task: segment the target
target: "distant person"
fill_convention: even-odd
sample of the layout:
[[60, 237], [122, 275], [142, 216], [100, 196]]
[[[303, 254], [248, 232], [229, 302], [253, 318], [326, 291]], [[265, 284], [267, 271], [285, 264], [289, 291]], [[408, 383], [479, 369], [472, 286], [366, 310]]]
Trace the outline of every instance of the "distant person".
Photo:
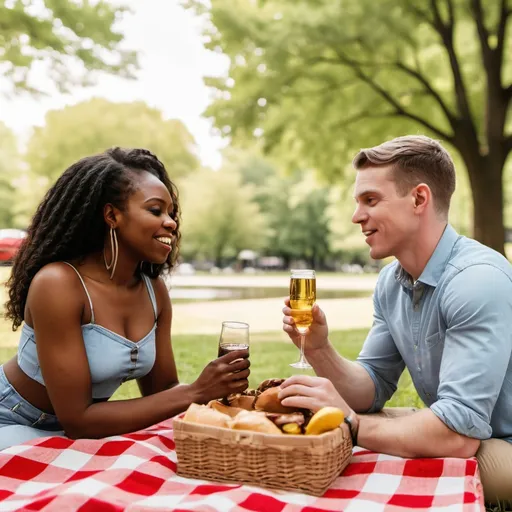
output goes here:
[[[42, 436], [63, 435], [73, 438], [100, 438], [143, 429], [182, 412], [193, 402], [203, 403], [247, 388], [249, 373], [247, 351], [232, 352], [208, 364], [196, 381], [189, 385], [180, 385], [170, 339], [172, 312], [168, 291], [160, 276], [175, 264], [179, 245], [179, 203], [176, 189], [159, 159], [147, 150], [114, 148], [101, 154], [84, 158], [67, 169], [48, 192], [37, 210], [22, 246], [16, 257], [8, 284], [9, 294], [6, 315], [16, 329], [23, 323], [17, 356], [0, 367], [0, 450]], [[143, 398], [119, 401], [108, 401], [122, 383], [136, 378]]]
[[[356, 208], [351, 221], [360, 225], [373, 259], [395, 256], [396, 260], [381, 270], [374, 294], [374, 321], [357, 361], [353, 362], [341, 357], [329, 342], [326, 316], [316, 304], [313, 311], [314, 320], [306, 339], [306, 356], [319, 377], [295, 376], [284, 382], [281, 396], [284, 405], [317, 409], [324, 405], [338, 406], [344, 410], [358, 445], [371, 450], [404, 457], [478, 457], [486, 500], [512, 499], [512, 266], [501, 254], [471, 239], [459, 235], [448, 222], [450, 201], [455, 188], [454, 166], [448, 152], [437, 142], [421, 135], [397, 138], [370, 149], [361, 150], [353, 160], [357, 173], [355, 187]], [[395, 391], [404, 368], [408, 368], [418, 394], [428, 408], [420, 410], [382, 409]], [[287, 300], [283, 327], [295, 344], [300, 342]], [[380, 411], [379, 415], [361, 415]]]

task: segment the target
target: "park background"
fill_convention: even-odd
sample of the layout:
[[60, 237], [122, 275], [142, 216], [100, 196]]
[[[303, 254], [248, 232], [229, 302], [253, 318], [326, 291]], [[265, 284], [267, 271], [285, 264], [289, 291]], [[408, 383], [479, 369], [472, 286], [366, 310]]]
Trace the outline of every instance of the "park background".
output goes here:
[[[158, 155], [179, 187], [183, 214], [181, 264], [167, 281], [173, 302], [173, 342], [181, 379], [189, 383], [215, 355], [222, 320], [249, 321], [251, 330], [252, 386], [265, 378], [290, 376], [298, 353], [281, 330], [281, 311], [292, 267], [313, 267], [318, 273], [318, 301], [327, 313], [333, 342], [343, 355], [355, 359], [372, 321], [372, 292], [379, 270], [387, 261], [371, 262], [360, 229], [349, 222], [354, 207], [352, 157], [362, 147], [372, 146], [392, 137], [407, 134], [424, 134], [441, 140], [456, 161], [458, 183], [449, 220], [460, 234], [472, 236], [512, 258], [512, 61], [511, 0], [315, 0], [154, 0], [138, 1], [0, 0], [0, 228], [26, 228], [39, 201], [58, 176], [77, 159], [113, 146], [146, 147]], [[15, 353], [18, 335], [0, 315], [0, 364]], [[406, 373], [391, 404], [422, 406]], [[114, 398], [136, 397], [136, 386], [128, 382]], [[11, 267], [0, 268], [0, 283], [8, 277]], [[5, 302], [5, 289], [0, 287], [0, 303]]]

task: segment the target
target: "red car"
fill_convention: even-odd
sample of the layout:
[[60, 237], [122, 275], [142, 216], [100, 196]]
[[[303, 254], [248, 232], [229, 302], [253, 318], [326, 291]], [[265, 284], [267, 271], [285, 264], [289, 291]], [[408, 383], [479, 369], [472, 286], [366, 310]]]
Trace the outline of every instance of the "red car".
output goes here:
[[26, 232], [22, 230], [16, 229], [0, 229], [0, 264], [3, 264], [11, 262], [19, 248], [23, 240], [26, 236]]

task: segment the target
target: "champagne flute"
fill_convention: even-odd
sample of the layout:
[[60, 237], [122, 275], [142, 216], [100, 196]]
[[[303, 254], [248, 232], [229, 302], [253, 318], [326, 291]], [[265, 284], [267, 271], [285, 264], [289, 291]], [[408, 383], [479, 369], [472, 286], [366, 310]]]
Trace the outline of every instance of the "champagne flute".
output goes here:
[[296, 327], [300, 334], [300, 357], [298, 362], [289, 365], [299, 369], [308, 369], [312, 368], [305, 358], [304, 354], [305, 336], [313, 320], [312, 311], [312, 307], [316, 300], [316, 278], [314, 270], [306, 269], [302, 270], [291, 270], [290, 289], [290, 295], [291, 315], [294, 319]]

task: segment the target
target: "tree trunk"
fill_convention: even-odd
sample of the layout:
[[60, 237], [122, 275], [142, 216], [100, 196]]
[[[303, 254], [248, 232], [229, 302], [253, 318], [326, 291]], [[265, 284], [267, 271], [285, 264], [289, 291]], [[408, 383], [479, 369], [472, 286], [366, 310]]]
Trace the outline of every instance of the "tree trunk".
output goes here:
[[214, 252], [214, 256], [215, 266], [219, 268], [222, 268], [224, 247], [222, 245], [218, 245], [215, 249]]
[[499, 159], [495, 159], [490, 155], [476, 158], [472, 155], [463, 156], [468, 172], [471, 187], [474, 206], [473, 220], [474, 238], [504, 255], [505, 233], [503, 214], [504, 207], [503, 192], [503, 165]]

